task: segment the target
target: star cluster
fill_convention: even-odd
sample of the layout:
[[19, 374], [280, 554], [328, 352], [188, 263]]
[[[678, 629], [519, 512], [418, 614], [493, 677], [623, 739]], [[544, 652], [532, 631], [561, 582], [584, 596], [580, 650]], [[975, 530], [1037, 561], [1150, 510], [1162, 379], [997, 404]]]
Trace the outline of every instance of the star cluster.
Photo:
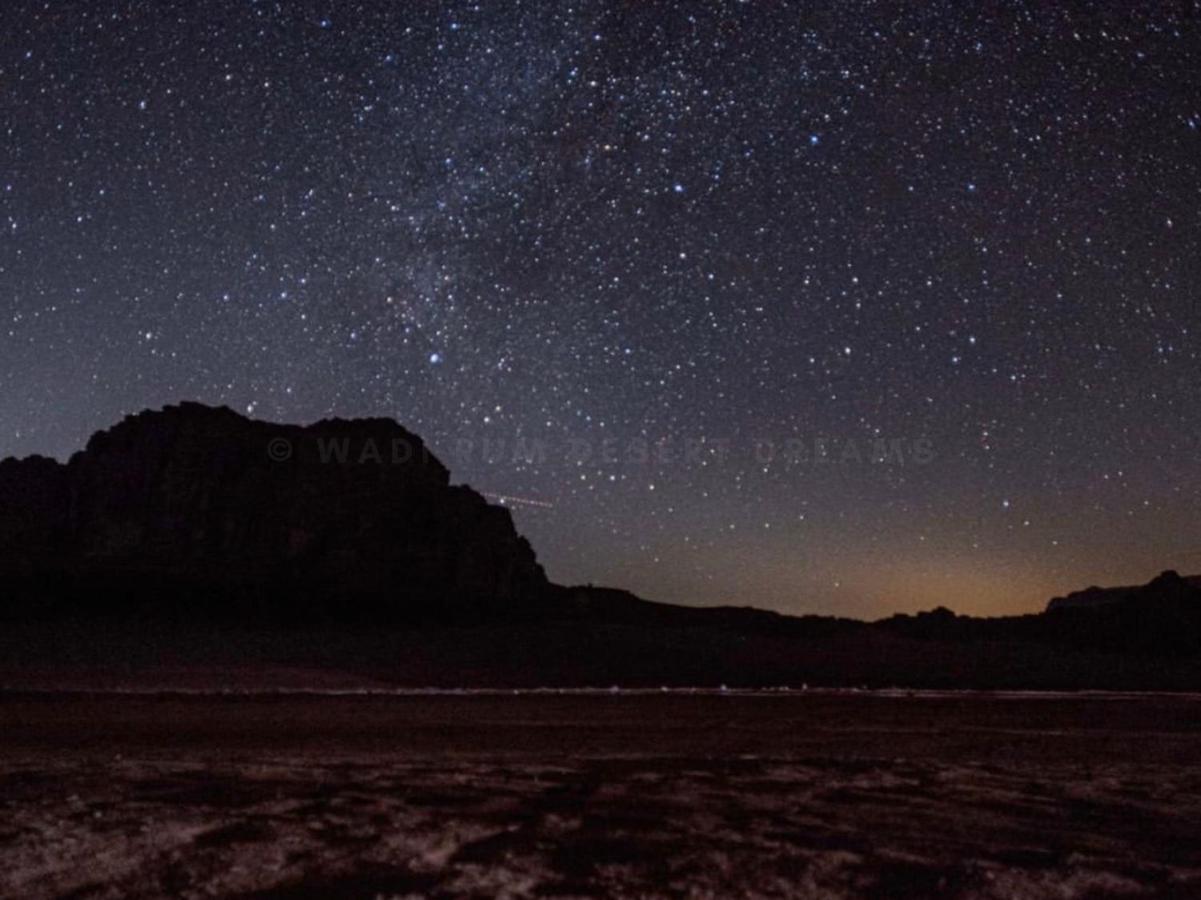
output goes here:
[[1018, 610], [1094, 581], [1141, 581], [1165, 567], [1201, 569], [1195, 511], [1201, 496], [1201, 48], [1197, 4], [970, 4], [568, 2], [456, 3], [103, 0], [87, 3], [13, 1], [0, 59], [0, 453], [66, 455], [123, 413], [191, 397], [277, 421], [387, 414], [423, 435], [462, 480], [507, 502], [556, 580], [616, 583], [655, 599], [871, 615], [944, 603], [968, 613]]

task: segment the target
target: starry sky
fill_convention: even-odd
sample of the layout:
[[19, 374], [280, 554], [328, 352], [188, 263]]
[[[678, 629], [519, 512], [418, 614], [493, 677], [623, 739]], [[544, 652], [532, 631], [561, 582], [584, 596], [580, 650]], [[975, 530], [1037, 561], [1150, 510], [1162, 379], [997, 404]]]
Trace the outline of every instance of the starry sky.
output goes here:
[[8, 0], [0, 70], [0, 455], [67, 455], [125, 413], [191, 398], [277, 421], [385, 414], [423, 435], [460, 480], [505, 501], [555, 581], [617, 584], [656, 600], [873, 616], [945, 605], [976, 615], [1033, 610], [1055, 594], [1097, 583], [1141, 583], [1165, 568], [1201, 572], [1201, 8], [1198, 3], [726, 2], [267, 2], [263, 0]]

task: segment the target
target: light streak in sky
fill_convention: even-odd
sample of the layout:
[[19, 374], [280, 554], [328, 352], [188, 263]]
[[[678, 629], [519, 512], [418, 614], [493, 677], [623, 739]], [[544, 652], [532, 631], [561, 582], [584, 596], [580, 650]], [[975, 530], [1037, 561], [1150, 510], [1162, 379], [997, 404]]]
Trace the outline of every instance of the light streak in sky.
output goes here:
[[555, 509], [554, 504], [540, 500], [493, 493], [484, 493], [484, 496], [501, 504], [506, 506], [513, 505], [526, 506], [549, 509]]

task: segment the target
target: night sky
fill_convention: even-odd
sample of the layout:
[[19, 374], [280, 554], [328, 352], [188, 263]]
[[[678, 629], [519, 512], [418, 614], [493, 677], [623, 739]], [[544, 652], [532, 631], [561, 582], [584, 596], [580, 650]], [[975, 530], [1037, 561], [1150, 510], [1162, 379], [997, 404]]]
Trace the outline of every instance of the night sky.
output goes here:
[[1142, 583], [1166, 567], [1201, 572], [1201, 41], [1198, 3], [661, 3], [203, 2], [7, 2], [0, 70], [0, 455], [68, 455], [125, 413], [191, 398], [272, 420], [306, 422], [329, 416], [387, 415], [423, 435], [459, 480], [507, 501], [555, 581], [617, 584], [658, 600], [875, 616], [944, 604], [971, 614], [1027, 610], [1088, 583]]

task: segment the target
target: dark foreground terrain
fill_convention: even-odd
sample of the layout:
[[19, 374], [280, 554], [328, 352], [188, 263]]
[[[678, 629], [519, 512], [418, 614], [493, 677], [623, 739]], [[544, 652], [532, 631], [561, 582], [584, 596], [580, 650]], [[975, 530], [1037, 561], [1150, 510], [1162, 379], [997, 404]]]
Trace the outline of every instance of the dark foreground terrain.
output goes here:
[[0, 897], [231, 896], [291, 897], [550, 896], [1201, 897], [1201, 697], [810, 693], [628, 693], [421, 695], [417, 696], [10, 694], [0, 696]]

